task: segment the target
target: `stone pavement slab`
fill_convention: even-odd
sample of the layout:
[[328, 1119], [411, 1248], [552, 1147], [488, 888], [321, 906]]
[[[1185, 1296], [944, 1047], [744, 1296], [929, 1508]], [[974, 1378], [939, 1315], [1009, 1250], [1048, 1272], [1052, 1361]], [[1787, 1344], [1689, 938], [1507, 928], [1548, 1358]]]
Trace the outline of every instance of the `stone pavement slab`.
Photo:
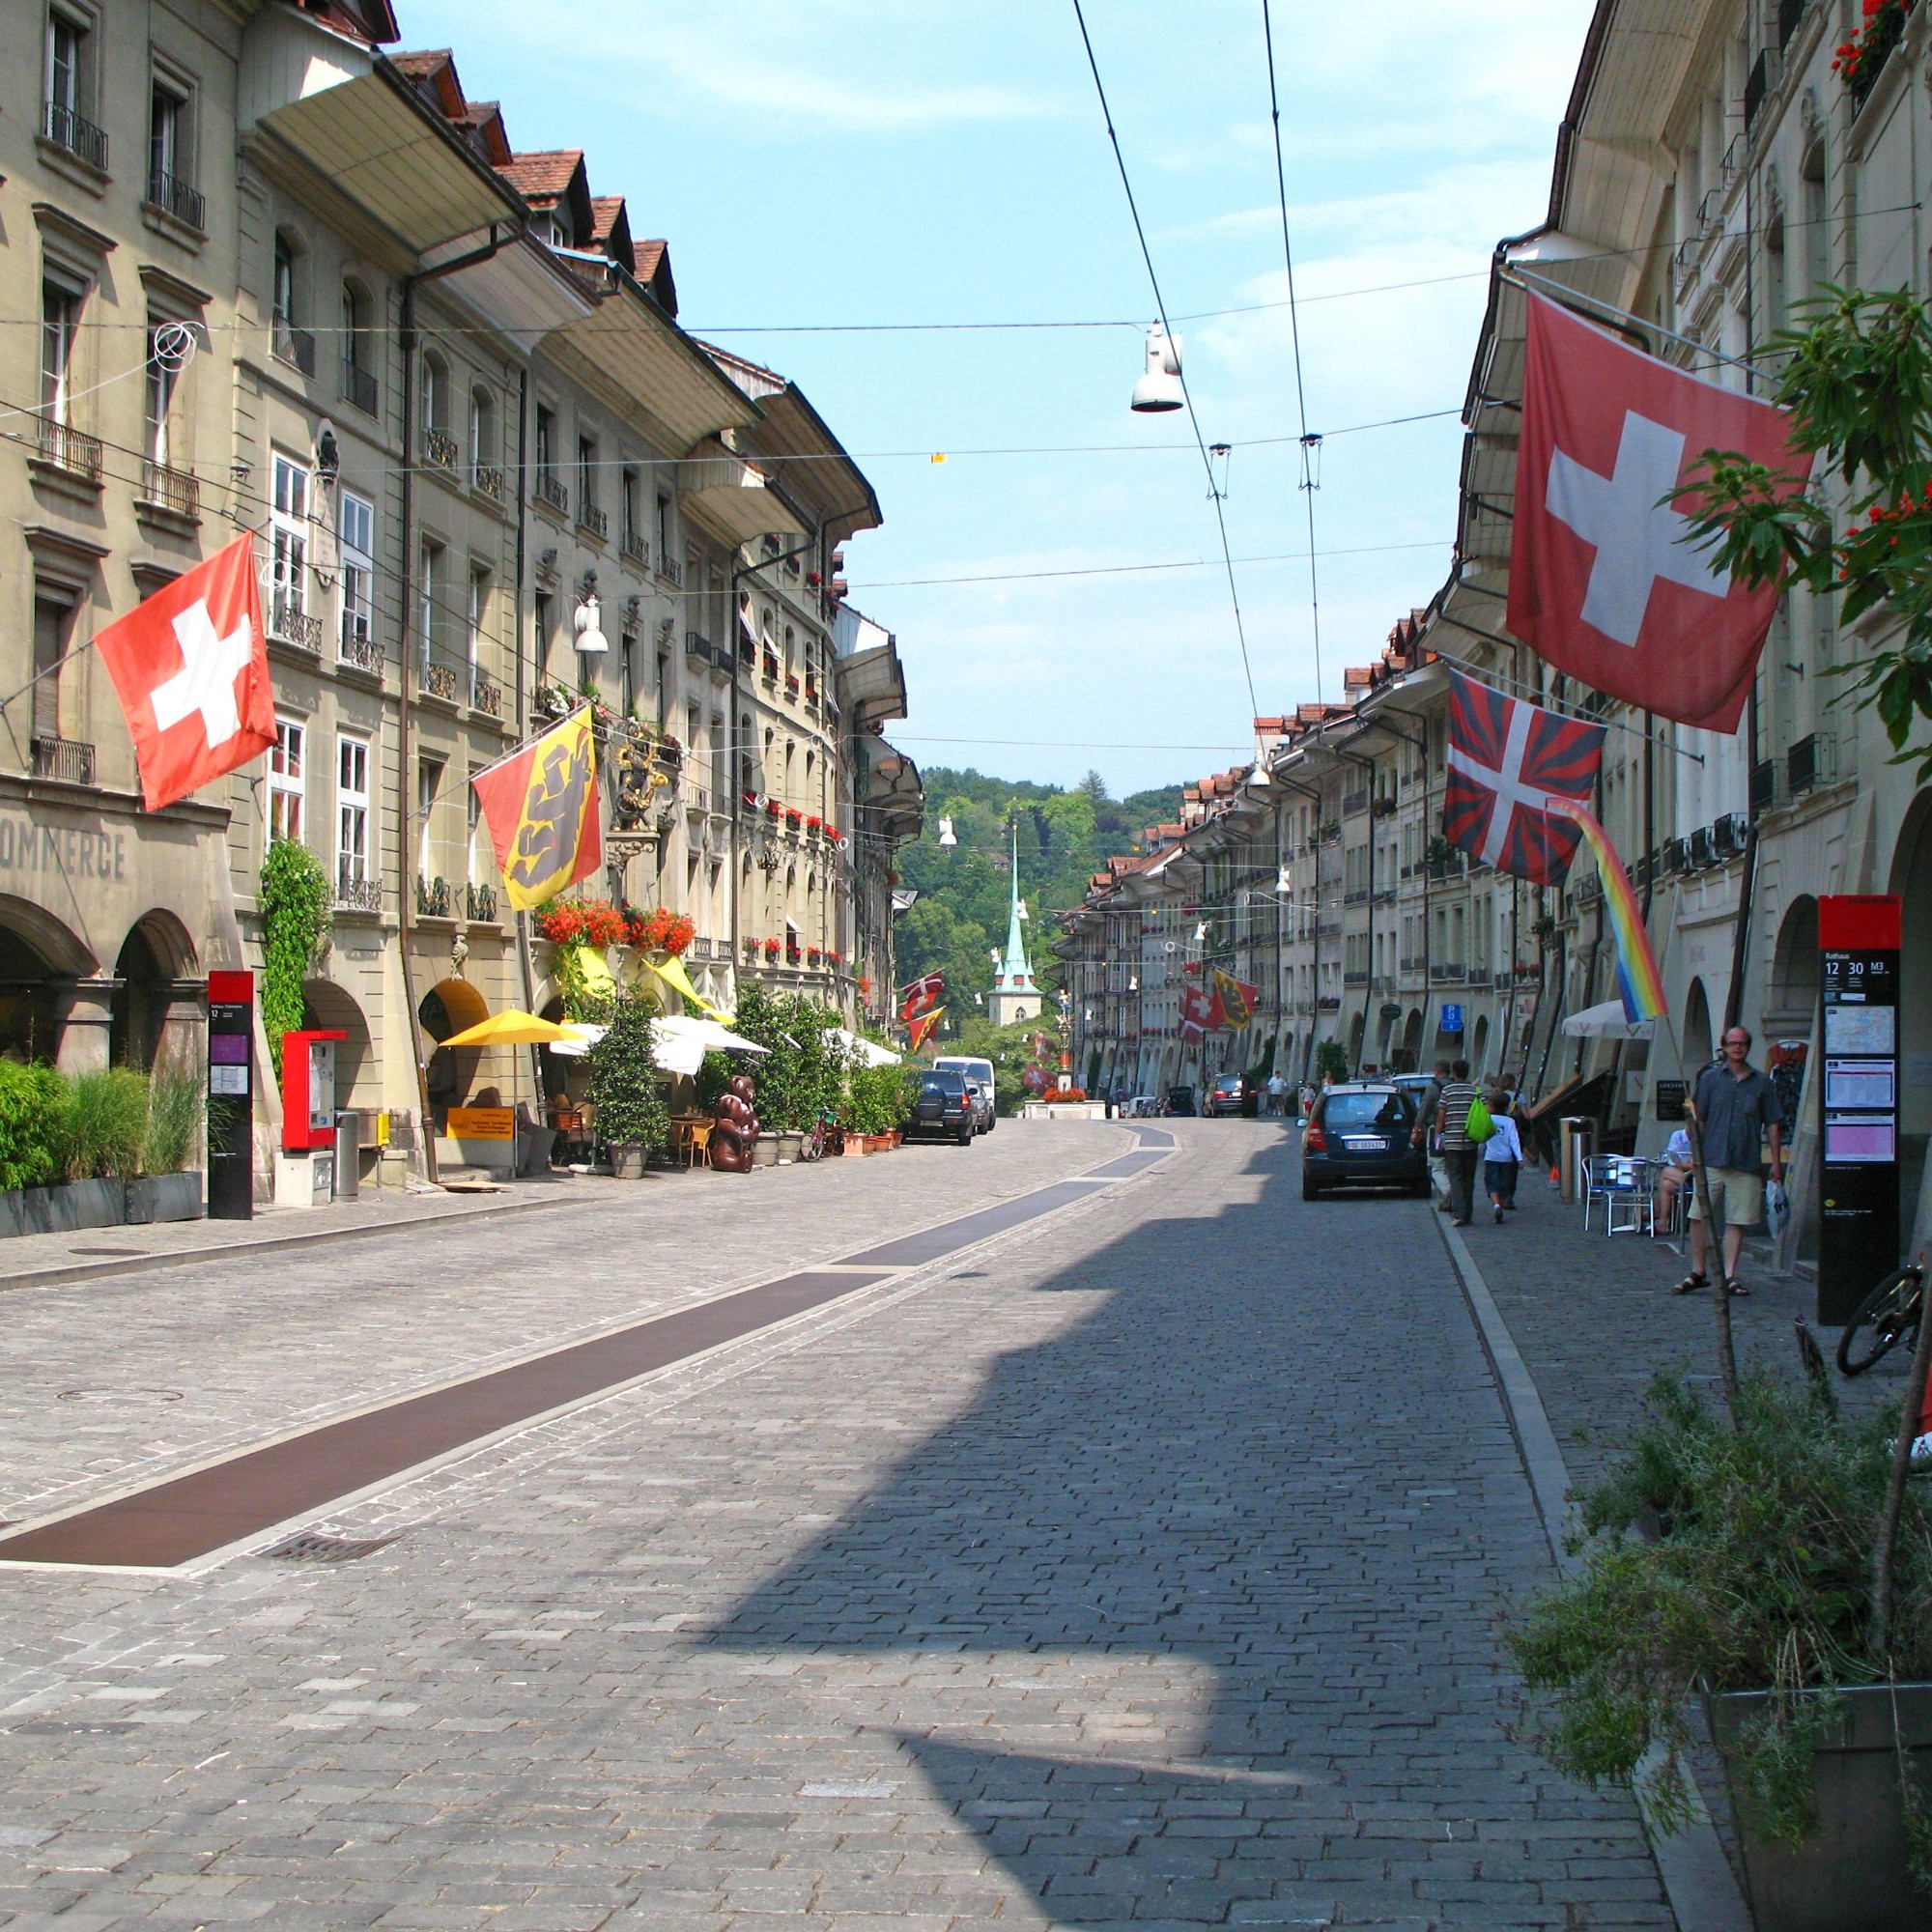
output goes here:
[[[1299, 1200], [1291, 1143], [1271, 1122], [1179, 1122], [1175, 1160], [871, 1290], [801, 1326], [559, 1418], [346, 1512], [343, 1529], [406, 1532], [366, 1559], [331, 1569], [242, 1558], [203, 1577], [108, 1577], [0, 1573], [0, 1615], [21, 1660], [0, 1700], [0, 1829], [15, 1833], [0, 1925], [62, 1912], [70, 1923], [911, 1927], [1288, 1924], [1572, 1927], [1670, 1924], [1632, 1806], [1561, 1781], [1509, 1735], [1516, 1691], [1493, 1636], [1498, 1608], [1549, 1572], [1543, 1533], [1488, 1366], [1421, 1203]], [[934, 1217], [931, 1195], [847, 1201], [838, 1237], [809, 1185], [747, 1197], [737, 1260], [810, 1236], [819, 1259], [889, 1240]], [[649, 1237], [592, 1213], [572, 1236], [584, 1295]], [[470, 1260], [467, 1298], [517, 1292], [537, 1218]], [[1070, 1130], [1011, 1137], [1030, 1186]], [[466, 1295], [443, 1291], [430, 1264], [433, 1311], [464, 1330]], [[411, 1337], [378, 1296], [378, 1347]], [[242, 1375], [249, 1348], [230, 1346], [205, 1375]]]

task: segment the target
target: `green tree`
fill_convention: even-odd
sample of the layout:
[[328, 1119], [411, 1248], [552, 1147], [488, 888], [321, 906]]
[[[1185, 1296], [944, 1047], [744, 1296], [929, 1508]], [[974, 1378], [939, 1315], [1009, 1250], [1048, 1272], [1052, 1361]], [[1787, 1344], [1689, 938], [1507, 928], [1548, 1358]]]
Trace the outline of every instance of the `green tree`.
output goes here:
[[656, 1009], [647, 1001], [627, 993], [611, 1003], [606, 1032], [589, 1052], [588, 1098], [594, 1103], [599, 1136], [608, 1143], [640, 1145], [647, 1149], [664, 1149], [669, 1141], [668, 1111], [652, 1044], [651, 1024]]
[[1881, 609], [1892, 621], [1891, 640], [1868, 649], [1857, 663], [1833, 667], [1879, 715], [1899, 763], [1918, 759], [1918, 781], [1932, 778], [1932, 743], [1913, 742], [1932, 715], [1932, 325], [1923, 302], [1906, 291], [1886, 294], [1833, 288], [1815, 304], [1817, 319], [1806, 328], [1779, 333], [1765, 353], [1785, 359], [1776, 395], [1792, 413], [1791, 445], [1817, 458], [1808, 482], [1721, 450], [1704, 452], [1704, 473], [1677, 492], [1697, 531], [1714, 541], [1716, 564], [1756, 586], [1786, 573], [1819, 596], [1838, 596], [1844, 624]]
[[264, 952], [261, 997], [262, 1019], [276, 1075], [280, 1073], [284, 1033], [301, 1029], [305, 1013], [302, 983], [319, 957], [330, 925], [331, 892], [327, 873], [306, 846], [298, 841], [278, 838], [270, 841], [258, 885], [257, 906], [262, 925]]

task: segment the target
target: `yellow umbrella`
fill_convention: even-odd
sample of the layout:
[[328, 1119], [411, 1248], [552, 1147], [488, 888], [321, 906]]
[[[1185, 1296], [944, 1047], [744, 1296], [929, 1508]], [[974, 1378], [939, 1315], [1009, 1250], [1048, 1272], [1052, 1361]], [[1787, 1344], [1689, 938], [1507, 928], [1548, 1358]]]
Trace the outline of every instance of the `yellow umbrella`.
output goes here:
[[437, 1043], [449, 1048], [499, 1045], [550, 1044], [580, 1037], [565, 1027], [522, 1010], [510, 1009], [490, 1016], [484, 1020]]

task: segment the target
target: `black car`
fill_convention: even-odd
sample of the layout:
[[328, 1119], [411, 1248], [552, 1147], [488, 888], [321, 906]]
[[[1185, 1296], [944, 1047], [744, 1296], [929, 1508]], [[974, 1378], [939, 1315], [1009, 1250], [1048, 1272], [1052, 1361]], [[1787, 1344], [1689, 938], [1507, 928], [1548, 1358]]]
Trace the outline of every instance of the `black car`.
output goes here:
[[1410, 1143], [1418, 1106], [1413, 1095], [1390, 1082], [1365, 1082], [1334, 1086], [1319, 1096], [1302, 1142], [1302, 1188], [1304, 1200], [1314, 1201], [1333, 1186], [1353, 1184], [1402, 1188], [1425, 1196], [1430, 1188], [1425, 1150]]
[[1230, 1073], [1217, 1077], [1208, 1091], [1205, 1111], [1208, 1117], [1239, 1116], [1243, 1111], [1246, 1094], [1244, 1077], [1238, 1073]]
[[1170, 1117], [1195, 1117], [1196, 1111], [1194, 1089], [1190, 1085], [1178, 1085], [1170, 1088], [1166, 1095], [1163, 1112]]
[[953, 1139], [961, 1146], [971, 1147], [975, 1136], [974, 1105], [961, 1073], [951, 1069], [932, 1069], [921, 1072], [919, 1090], [904, 1129], [907, 1139], [924, 1135]]

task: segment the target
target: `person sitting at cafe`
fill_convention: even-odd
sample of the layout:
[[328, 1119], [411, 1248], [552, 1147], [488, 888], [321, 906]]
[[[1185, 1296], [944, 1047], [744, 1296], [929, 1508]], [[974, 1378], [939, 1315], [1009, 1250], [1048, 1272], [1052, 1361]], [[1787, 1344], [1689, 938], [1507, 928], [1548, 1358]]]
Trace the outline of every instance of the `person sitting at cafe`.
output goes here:
[[1694, 1157], [1689, 1129], [1681, 1126], [1668, 1139], [1654, 1185], [1654, 1236], [1666, 1234], [1673, 1224], [1674, 1203], [1694, 1175]]

